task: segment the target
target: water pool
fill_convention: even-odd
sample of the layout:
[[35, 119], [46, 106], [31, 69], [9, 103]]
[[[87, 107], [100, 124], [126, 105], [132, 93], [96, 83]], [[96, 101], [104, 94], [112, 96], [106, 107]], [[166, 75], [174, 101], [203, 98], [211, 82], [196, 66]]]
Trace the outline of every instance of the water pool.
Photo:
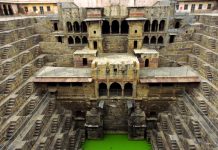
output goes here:
[[100, 140], [86, 140], [83, 146], [83, 150], [152, 150], [152, 148], [151, 144], [145, 141], [146, 140], [136, 141], [132, 140], [128, 140], [128, 136], [125, 134], [120, 135], [110, 134], [106, 134], [108, 135], [104, 135], [104, 139]]

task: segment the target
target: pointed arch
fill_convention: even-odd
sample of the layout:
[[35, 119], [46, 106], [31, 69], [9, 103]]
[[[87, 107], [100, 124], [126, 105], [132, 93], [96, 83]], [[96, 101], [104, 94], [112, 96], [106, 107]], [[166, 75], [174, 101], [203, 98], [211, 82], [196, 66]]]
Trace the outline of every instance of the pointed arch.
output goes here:
[[87, 44], [88, 42], [87, 37], [85, 35], [82, 39], [82, 44]]
[[156, 20], [155, 19], [152, 23], [152, 31], [155, 32], [157, 31], [158, 27], [158, 21]]
[[165, 25], [165, 20], [161, 20], [159, 26], [159, 31], [164, 31]]
[[81, 40], [77, 35], [75, 39], [75, 44], [81, 44]]
[[150, 21], [148, 20], [147, 19], [144, 25], [144, 32], [149, 32], [150, 30]]
[[76, 20], [73, 24], [74, 33], [75, 32], [80, 32], [80, 27], [78, 22]]
[[81, 26], [81, 32], [85, 32], [86, 34], [87, 30], [87, 27], [86, 22], [82, 21]]
[[125, 20], [124, 19], [121, 23], [121, 33], [128, 34], [129, 30], [129, 26], [127, 21]]
[[149, 44], [149, 37], [147, 36], [145, 36], [143, 40], [143, 44]]
[[70, 35], [68, 38], [68, 44], [74, 44], [74, 40]]
[[67, 22], [66, 24], [68, 32], [72, 32], [73, 28], [71, 22]]
[[116, 20], [115, 19], [112, 23], [111, 29], [112, 27], [112, 33], [116, 33], [114, 34], [119, 33], [119, 22]]
[[105, 20], [104, 19], [102, 26], [102, 34], [109, 34], [110, 32], [110, 26], [109, 21]]
[[153, 36], [152, 35], [150, 43], [152, 44], [156, 44], [156, 38], [157, 37]]
[[163, 37], [161, 35], [158, 39], [158, 44], [163, 44]]

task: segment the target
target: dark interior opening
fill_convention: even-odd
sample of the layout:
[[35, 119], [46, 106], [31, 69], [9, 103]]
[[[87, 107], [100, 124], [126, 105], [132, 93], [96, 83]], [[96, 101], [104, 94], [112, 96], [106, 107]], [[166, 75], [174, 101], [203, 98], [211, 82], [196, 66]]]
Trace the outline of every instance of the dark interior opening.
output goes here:
[[75, 39], [75, 43], [77, 44], [81, 44], [81, 39], [77, 36]]
[[84, 36], [82, 39], [82, 44], [87, 44], [88, 42], [87, 37]]
[[102, 34], [109, 34], [110, 32], [110, 26], [108, 21], [106, 19], [104, 22], [103, 20], [102, 30]]
[[163, 44], [163, 37], [161, 35], [158, 39], [158, 43], [161, 44]]
[[151, 43], [152, 44], [156, 44], [156, 37], [154, 36], [152, 36], [150, 44]]
[[129, 26], [127, 21], [125, 20], [123, 20], [121, 24], [121, 33], [126, 34], [128, 34], [129, 30]]
[[54, 23], [53, 26], [54, 30], [57, 31], [58, 31], [58, 23]]
[[97, 49], [97, 41], [94, 41], [93, 44], [94, 45], [94, 49]]
[[137, 49], [138, 45], [138, 42], [136, 41], [134, 41], [134, 49]]
[[178, 20], [175, 25], [175, 28], [180, 28], [180, 22]]
[[145, 23], [144, 28], [144, 32], [149, 32], [150, 30], [150, 21], [148, 19]]
[[165, 20], [161, 20], [160, 24], [159, 25], [159, 31], [164, 31], [165, 25]]
[[68, 44], [74, 44], [74, 40], [70, 35], [68, 38]]
[[158, 21], [156, 20], [155, 19], [152, 23], [152, 30], [153, 32], [157, 31], [158, 27]]
[[87, 32], [87, 26], [85, 22], [83, 21], [81, 24], [81, 32]]
[[149, 67], [149, 59], [147, 59], [146, 58], [144, 67]]
[[78, 22], [76, 22], [78, 21], [74, 22], [73, 26], [74, 30], [74, 32], [80, 32], [80, 27]]
[[170, 35], [169, 43], [174, 43], [175, 35]]
[[9, 15], [13, 15], [14, 13], [11, 5], [8, 5], [8, 7]]
[[131, 83], [126, 83], [124, 87], [124, 96], [132, 96], [133, 91], [133, 87]]
[[67, 22], [67, 28], [68, 32], [72, 32], [73, 29], [72, 26], [71, 22]]
[[100, 83], [99, 86], [99, 96], [107, 96], [107, 85], [104, 83]]
[[119, 33], [119, 22], [116, 20], [115, 19], [112, 23], [112, 33]]
[[57, 37], [58, 42], [62, 43], [63, 41], [62, 42], [62, 37], [60, 36]]
[[83, 66], [87, 66], [88, 64], [87, 58], [83, 58]]
[[147, 36], [145, 36], [143, 42], [143, 44], [149, 44], [149, 37]]
[[3, 5], [4, 14], [7, 15], [9, 15], [7, 9], [6, 5]]
[[115, 82], [116, 83], [112, 83], [109, 90], [110, 94], [110, 96], [121, 96], [122, 94], [122, 90], [121, 85]]

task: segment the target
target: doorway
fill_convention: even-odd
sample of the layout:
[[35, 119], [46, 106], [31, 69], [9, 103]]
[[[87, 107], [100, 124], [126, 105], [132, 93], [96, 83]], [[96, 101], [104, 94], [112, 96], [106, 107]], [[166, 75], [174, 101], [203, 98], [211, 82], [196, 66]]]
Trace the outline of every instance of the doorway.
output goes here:
[[134, 49], [137, 49], [138, 46], [137, 43], [138, 45], [137, 41], [134, 41]]
[[97, 41], [94, 41], [93, 44], [94, 45], [94, 49], [97, 49]]
[[44, 10], [43, 6], [40, 6], [40, 14], [44, 14]]
[[195, 4], [192, 4], [191, 7], [191, 12], [192, 14], [195, 10]]

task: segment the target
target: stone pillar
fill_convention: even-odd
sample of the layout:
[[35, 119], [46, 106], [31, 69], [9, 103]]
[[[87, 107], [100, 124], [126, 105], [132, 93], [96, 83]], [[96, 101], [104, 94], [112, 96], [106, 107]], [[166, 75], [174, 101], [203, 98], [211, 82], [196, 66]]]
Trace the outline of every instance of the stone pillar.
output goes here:
[[87, 111], [86, 116], [86, 120], [85, 127], [87, 135], [87, 138], [90, 139], [98, 139], [103, 137], [103, 122], [100, 112], [94, 107], [89, 111]]
[[144, 111], [142, 111], [139, 104], [136, 104], [136, 107], [132, 113], [130, 114], [128, 122], [128, 137], [131, 139], [140, 140], [145, 138], [144, 135], [145, 135], [146, 123], [146, 117]]

